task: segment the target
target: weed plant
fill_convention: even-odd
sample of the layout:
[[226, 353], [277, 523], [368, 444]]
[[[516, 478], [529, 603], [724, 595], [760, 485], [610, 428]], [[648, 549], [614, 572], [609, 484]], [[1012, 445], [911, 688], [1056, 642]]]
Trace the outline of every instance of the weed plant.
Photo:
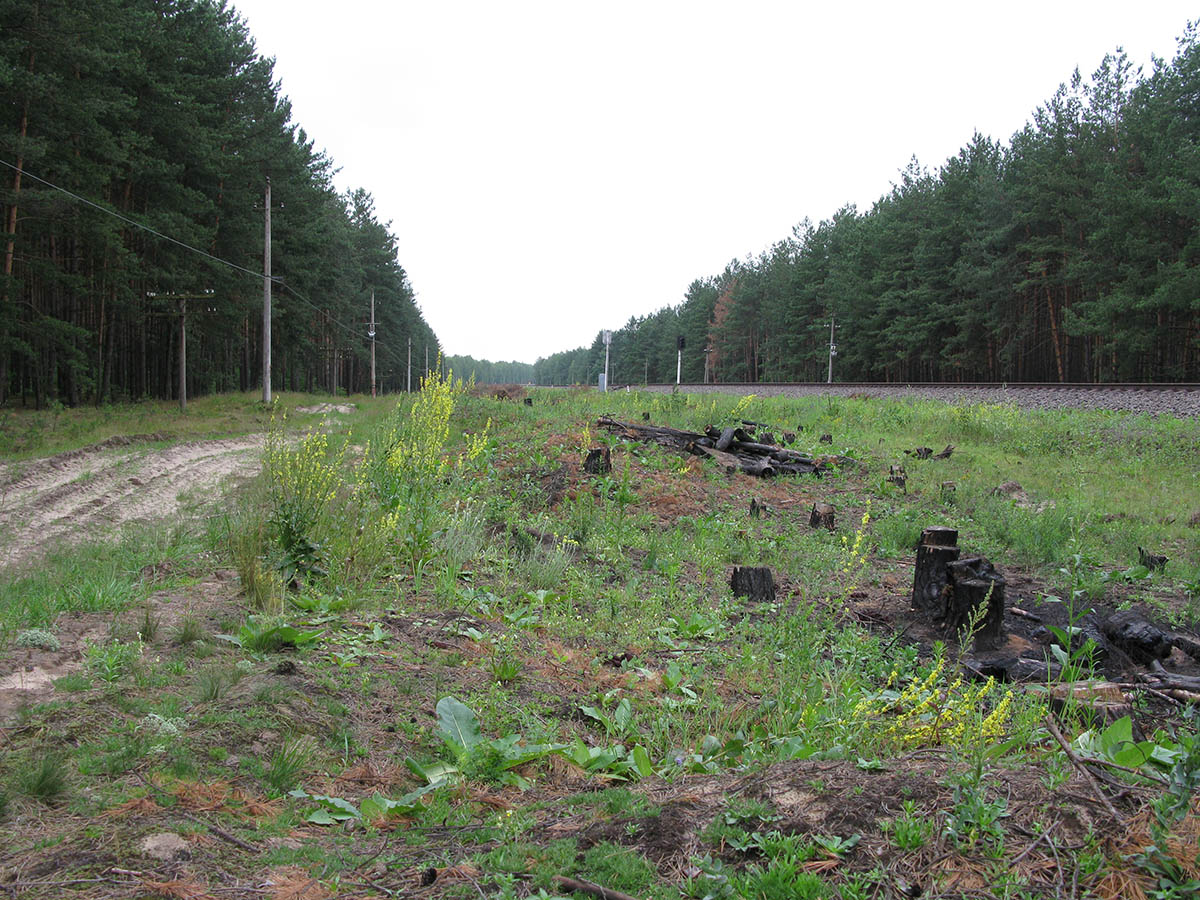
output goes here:
[[[146, 654], [134, 640], [94, 644], [76, 685], [105, 723], [79, 740], [68, 761], [98, 790], [121, 794], [135, 770], [150, 777], [226, 778], [235, 755], [283, 810], [259, 828], [284, 835], [307, 819], [305, 848], [270, 857], [341, 872], [348, 829], [374, 829], [392, 814], [418, 823], [402, 835], [445, 870], [471, 857], [486, 873], [461, 893], [530, 896], [566, 872], [641, 896], [673, 896], [639, 849], [655, 810], [638, 782], [657, 777], [683, 791], [693, 773], [741, 780], [783, 760], [824, 759], [831, 769], [896, 770], [911, 755], [952, 769], [952, 802], [911, 801], [878, 828], [900, 857], [950, 850], [986, 864], [1009, 895], [1024, 888], [998, 864], [1015, 853], [1008, 822], [1022, 811], [995, 790], [990, 767], [1030, 761], [1025, 747], [1042, 747], [1040, 703], [1020, 693], [960, 679], [950, 650], [924, 661], [902, 640], [864, 630], [850, 614], [864, 586], [880, 592], [879, 559], [907, 558], [922, 526], [938, 522], [958, 527], [962, 544], [1064, 582], [1087, 603], [1114, 584], [1095, 573], [1130, 570], [1129, 542], [1172, 547], [1172, 570], [1137, 582], [1139, 591], [1196, 574], [1200, 561], [1183, 523], [1160, 521], [1161, 491], [1095, 474], [1150, 463], [1177, 492], [1176, 506], [1200, 508], [1200, 492], [1184, 448], [1197, 427], [1132, 417], [1020, 412], [1004, 405], [948, 409], [936, 404], [611, 394], [603, 399], [604, 411], [697, 430], [738, 416], [798, 431], [800, 448], [828, 453], [816, 435], [832, 432], [835, 451], [860, 460], [821, 482], [778, 482], [762, 490], [795, 491], [772, 518], [749, 519], [747, 479], [594, 431], [599, 401], [588, 393], [534, 392], [534, 408], [468, 396], [455, 379], [430, 376], [417, 396], [373, 404], [362, 420], [324, 435], [278, 433], [262, 479], [213, 526], [127, 541], [113, 552], [78, 547], [50, 564], [59, 584], [30, 571], [0, 615], [6, 636], [28, 627], [51, 628], [63, 612], [132, 612], [123, 619], [131, 638], [149, 589], [137, 573], [166, 557], [197, 562], [219, 536], [243, 583], [250, 617], [222, 611], [224, 642], [206, 642], [198, 620], [184, 617], [170, 646]], [[852, 854], [855, 834], [787, 835], [770, 804], [744, 797], [731, 804], [683, 887], [694, 897], [873, 897], [899, 891], [891, 874]], [[346, 768], [383, 753], [421, 779], [420, 795], [321, 797], [293, 789], [331, 783], [320, 771], [327, 760]], [[595, 817], [626, 817], [596, 845], [544, 840], [559, 801]], [[753, 604], [729, 596], [726, 585], [731, 564], [768, 564], [784, 577], [775, 604]], [[306, 682], [305, 723], [295, 722], [293, 688], [264, 677], [256, 691], [230, 691], [237, 674], [275, 668], [261, 655], [284, 649], [301, 662], [289, 677]], [[68, 712], [61, 694], [57, 709], [29, 709], [30, 727], [11, 734], [22, 756]], [[811, 531], [800, 513], [811, 495], [835, 497], [840, 531]], [[606, 480], [579, 475], [580, 452], [603, 441], [613, 450], [614, 471]], [[1056, 844], [1064, 865], [1097, 872], [1114, 864], [1099, 845], [1078, 852]], [[289, 737], [258, 755], [247, 747], [285, 719], [321, 739]], [[1016, 471], [1034, 504], [1025, 508], [991, 490]], [[426, 829], [465, 827], [453, 854], [432, 849]], [[903, 459], [909, 471], [907, 495], [872, 475]], [[949, 460], [909, 460], [903, 450], [949, 443], [958, 448]], [[1171, 861], [1140, 846], [1139, 870], [1169, 877]], [[559, 786], [583, 778], [609, 790], [562, 798]], [[552, 503], [543, 478], [561, 471], [565, 490]], [[186, 720], [186, 732], [164, 735], [158, 721]], [[658, 501], [672, 483], [680, 486], [679, 504]], [[1046, 774], [1056, 788], [1071, 771], [1064, 765]], [[478, 805], [498, 795], [513, 815]], [[221, 653], [220, 665], [195, 665], [200, 654]], [[439, 713], [437, 729], [415, 711], [431, 708]], [[373, 733], [365, 721], [384, 721], [388, 736]], [[1189, 784], [1194, 771], [1162, 772]]]
[[203, 641], [206, 636], [205, 628], [200, 621], [193, 616], [185, 616], [179, 623], [174, 632], [173, 637], [175, 644], [185, 647]]
[[43, 751], [38, 753], [19, 777], [18, 782], [22, 792], [33, 799], [43, 802], [55, 801], [66, 791], [68, 784], [64, 757], [57, 752]]
[[272, 790], [273, 795], [280, 796], [298, 785], [314, 754], [312, 743], [305, 738], [292, 738], [284, 741], [271, 756], [262, 776], [263, 780]]

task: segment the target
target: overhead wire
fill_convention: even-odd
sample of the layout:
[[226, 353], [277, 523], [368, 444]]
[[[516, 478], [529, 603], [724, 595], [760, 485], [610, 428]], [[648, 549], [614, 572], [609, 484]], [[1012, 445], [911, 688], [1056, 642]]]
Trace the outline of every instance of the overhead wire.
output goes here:
[[[212, 261], [259, 279], [264, 278], [264, 273], [252, 270], [220, 257], [164, 233], [154, 228], [38, 176], [24, 168], [0, 158], [0, 164], [18, 173], [52, 189], [62, 193], [76, 201], [122, 221], [152, 235]], [[279, 281], [272, 275], [272, 282], [279, 285], [289, 294], [323, 315], [327, 316], [327, 321], [358, 337], [363, 336], [358, 330], [336, 319], [328, 317], [328, 313], [284, 281]], [[381, 342], [377, 342], [377, 346], [385, 346]]]

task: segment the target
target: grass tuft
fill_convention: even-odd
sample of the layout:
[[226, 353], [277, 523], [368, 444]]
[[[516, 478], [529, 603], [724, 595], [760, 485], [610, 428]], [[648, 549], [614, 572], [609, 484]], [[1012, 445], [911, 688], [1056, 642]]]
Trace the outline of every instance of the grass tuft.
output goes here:
[[43, 802], [50, 802], [60, 797], [66, 790], [68, 783], [63, 757], [56, 752], [42, 751], [31, 762], [29, 766], [18, 778], [20, 789], [28, 796]]

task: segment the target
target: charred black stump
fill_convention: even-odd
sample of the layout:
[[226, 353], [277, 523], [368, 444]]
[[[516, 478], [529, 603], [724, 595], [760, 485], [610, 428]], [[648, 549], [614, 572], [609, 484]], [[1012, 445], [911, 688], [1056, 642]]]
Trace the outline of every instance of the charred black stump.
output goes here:
[[[947, 627], [956, 631], [975, 626], [975, 646], [982, 648], [994, 647], [999, 644], [1004, 632], [1003, 619], [1006, 580], [985, 557], [973, 557], [949, 562], [946, 566], [950, 587], [944, 594], [943, 618]], [[978, 610], [982, 607], [984, 611], [980, 619]]]
[[1132, 610], [1115, 612], [1102, 623], [1101, 628], [1105, 637], [1139, 664], [1148, 665], [1157, 660], [1165, 659], [1170, 655], [1172, 646], [1171, 637], [1162, 630]]
[[944, 608], [944, 594], [948, 585], [947, 564], [959, 559], [960, 551], [957, 545], [957, 529], [941, 526], [932, 526], [923, 530], [917, 550], [912, 598], [912, 608], [940, 617]]
[[776, 598], [776, 588], [771, 570], [766, 567], [734, 567], [732, 573], [730, 584], [733, 594], [740, 597], [747, 597], [752, 601], [773, 603]]
[[822, 502], [820, 503], [814, 503], [810, 515], [810, 519], [809, 523], [811, 528], [823, 528], [831, 532], [835, 530], [835, 508], [830, 504]]
[[611, 454], [609, 448], [603, 447], [589, 450], [583, 465], [584, 472], [595, 475], [603, 475], [611, 472]]

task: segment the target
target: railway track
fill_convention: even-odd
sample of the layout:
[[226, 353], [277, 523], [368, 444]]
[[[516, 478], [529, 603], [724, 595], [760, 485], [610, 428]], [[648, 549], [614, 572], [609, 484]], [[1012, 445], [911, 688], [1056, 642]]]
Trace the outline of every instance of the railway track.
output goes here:
[[[710, 393], [755, 394], [759, 396], [845, 396], [928, 399], [951, 403], [1012, 403], [1024, 408], [1073, 408], [1104, 409], [1189, 417], [1200, 416], [1200, 383], [1154, 383], [1087, 384], [1035, 383], [864, 383], [758, 383], [680, 384], [678, 390], [693, 393]], [[677, 389], [675, 384], [631, 385], [632, 389], [654, 392], [669, 392]]]

